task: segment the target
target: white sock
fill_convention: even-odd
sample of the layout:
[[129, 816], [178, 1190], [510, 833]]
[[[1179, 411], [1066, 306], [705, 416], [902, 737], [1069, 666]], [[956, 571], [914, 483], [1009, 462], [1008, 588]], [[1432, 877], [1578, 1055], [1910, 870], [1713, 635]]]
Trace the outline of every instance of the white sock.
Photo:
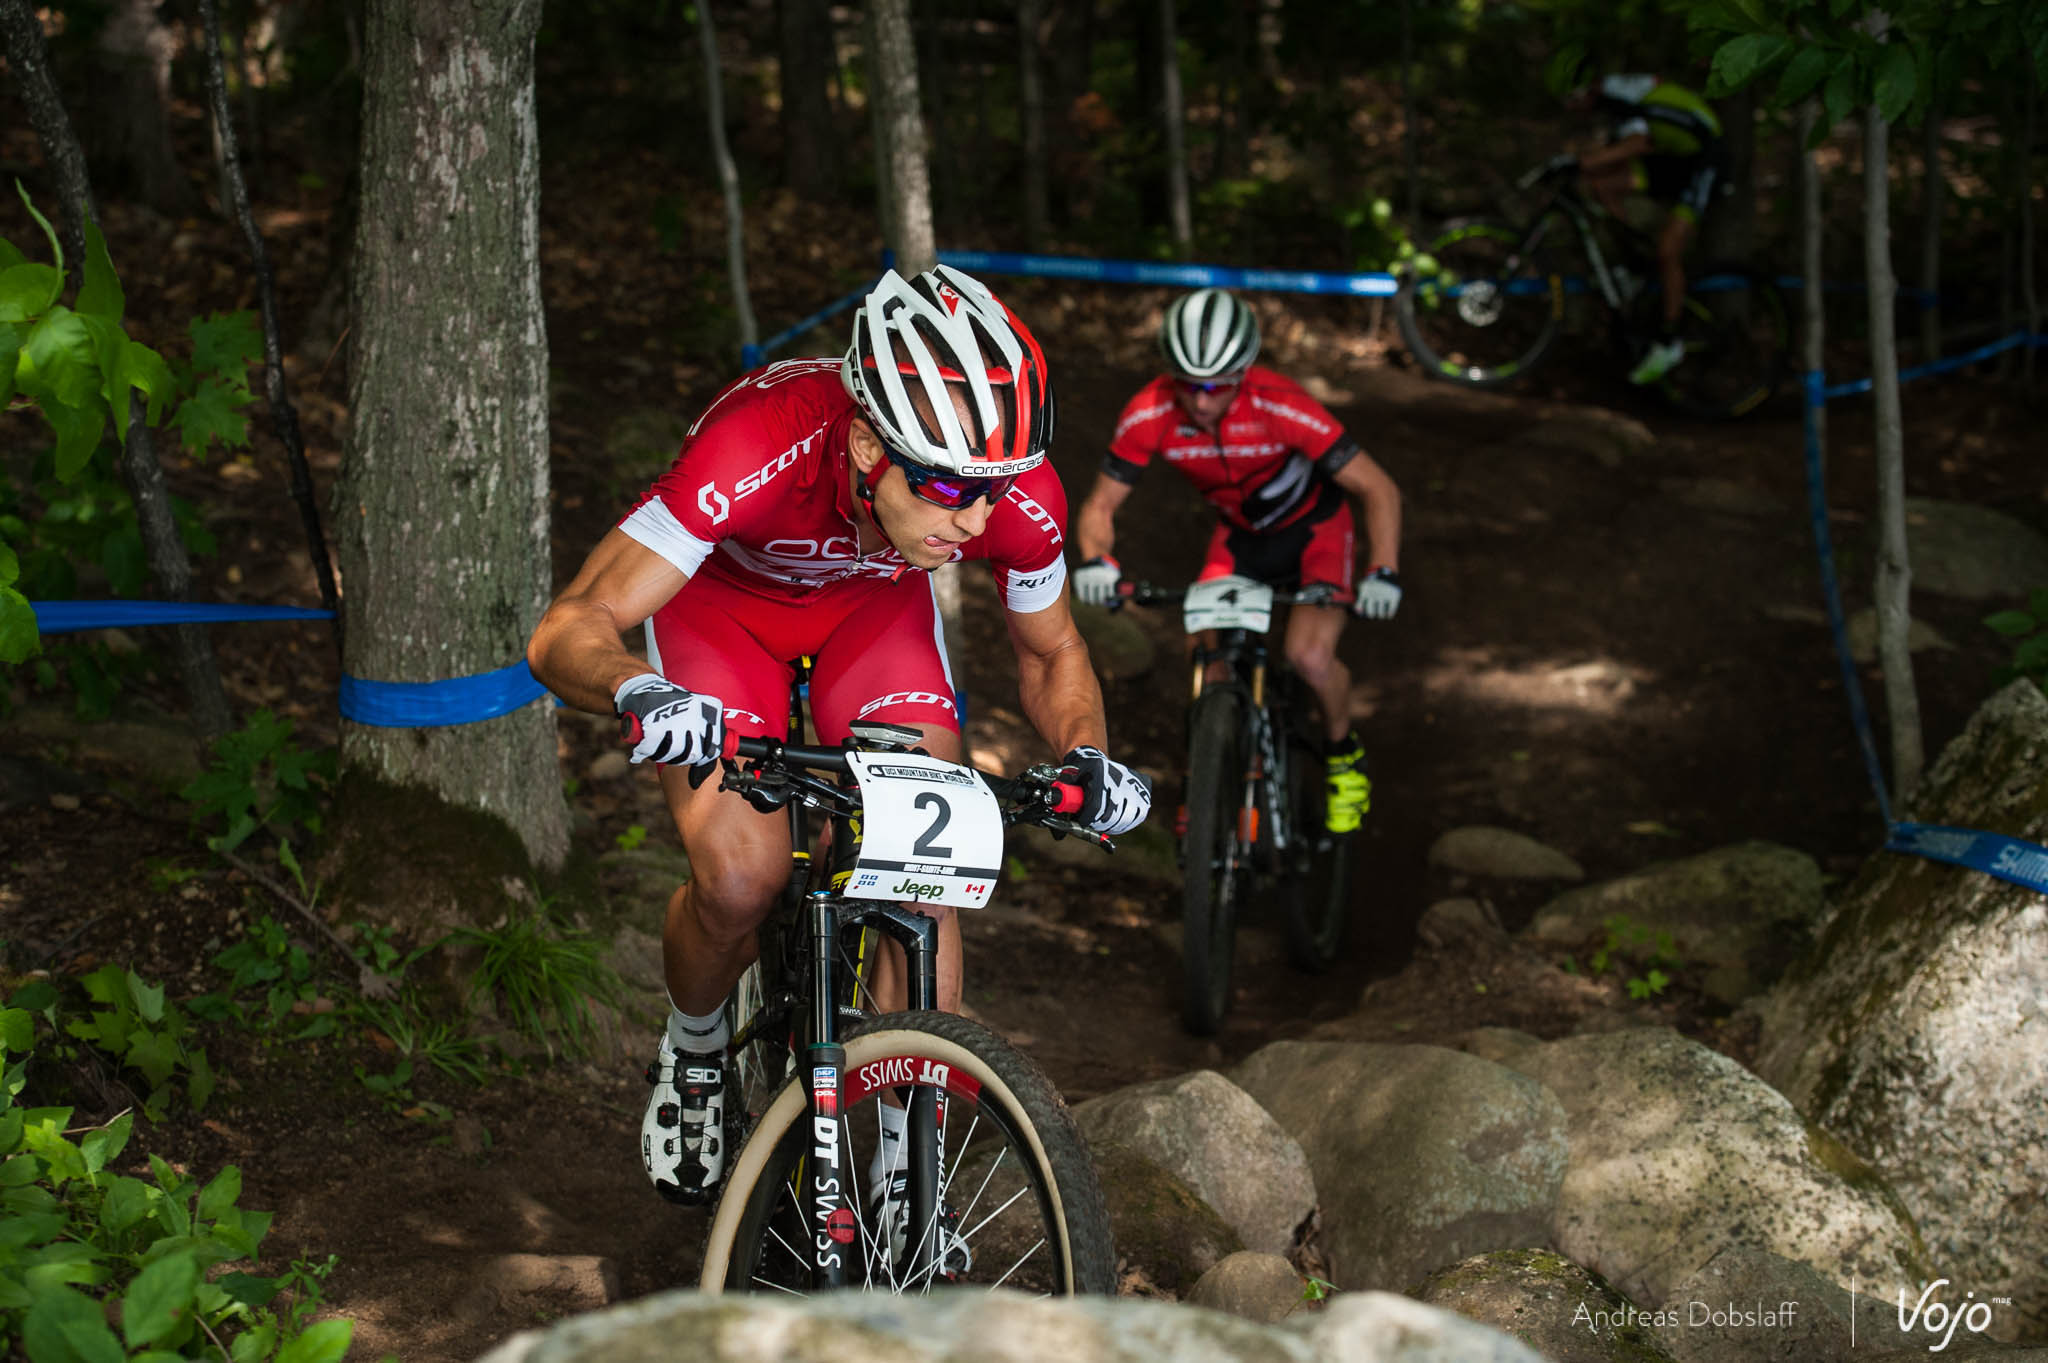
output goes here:
[[889, 1176], [903, 1167], [907, 1159], [907, 1142], [904, 1137], [907, 1126], [907, 1110], [885, 1103], [878, 1103], [880, 1131], [877, 1148], [869, 1166], [868, 1189], [870, 1203], [879, 1197]]
[[730, 1038], [730, 1027], [722, 1008], [710, 1015], [698, 1016], [686, 1014], [672, 1005], [665, 1031], [673, 1049], [698, 1055], [706, 1055], [721, 1052]]

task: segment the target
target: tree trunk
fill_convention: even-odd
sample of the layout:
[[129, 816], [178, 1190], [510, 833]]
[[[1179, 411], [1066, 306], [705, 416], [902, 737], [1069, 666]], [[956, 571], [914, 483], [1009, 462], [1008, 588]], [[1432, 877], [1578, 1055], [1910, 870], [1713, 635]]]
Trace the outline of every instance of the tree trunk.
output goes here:
[[1919, 287], [1923, 293], [1919, 310], [1920, 362], [1929, 364], [1941, 355], [1941, 315], [1939, 305], [1941, 236], [1945, 181], [1942, 165], [1941, 110], [1938, 104], [1931, 101], [1927, 110], [1923, 132], [1923, 164], [1920, 267]]
[[1072, 222], [1077, 201], [1084, 199], [1094, 167], [1087, 150], [1091, 138], [1076, 119], [1077, 107], [1092, 91], [1091, 55], [1095, 31], [1095, 0], [1045, 0], [1049, 7], [1042, 50], [1047, 58], [1048, 170], [1048, 217], [1060, 222]]
[[1040, 44], [1043, 19], [1043, 0], [1019, 0], [1018, 12], [1020, 85], [1024, 173], [1025, 244], [1032, 251], [1043, 250], [1048, 230], [1048, 180], [1046, 150], [1046, 117]]
[[[931, 179], [934, 217], [945, 216], [954, 221], [959, 209], [963, 139], [959, 131], [964, 120], [962, 108], [949, 102], [945, 87], [946, 57], [942, 28], [947, 0], [911, 0], [913, 31], [917, 36], [916, 63], [920, 78], [918, 97], [920, 121], [928, 127], [928, 173]], [[933, 115], [927, 123], [924, 117], [927, 106]]]
[[[176, 528], [163, 473], [146, 420], [146, 405], [140, 393], [130, 390], [126, 441], [120, 459], [122, 475], [131, 493], [153, 580], [164, 599], [191, 600], [190, 562]], [[205, 626], [194, 624], [172, 626], [174, 656], [191, 708], [191, 724], [201, 739], [208, 742], [229, 732], [234, 722]]]
[[1924, 763], [1922, 734], [1908, 642], [1911, 576], [1904, 507], [1903, 438], [1894, 320], [1896, 287], [1890, 255], [1888, 185], [1888, 126], [1875, 104], [1865, 110], [1864, 226], [1879, 502], [1879, 537], [1874, 590], [1878, 638], [1892, 742], [1894, 797], [1902, 804], [1917, 786]]
[[920, 107], [914, 40], [907, 0], [876, 0], [871, 11], [877, 138], [878, 179], [888, 233], [886, 240], [895, 254], [897, 271], [907, 277], [931, 268], [936, 262], [926, 141]]
[[[538, 167], [533, 78], [541, 0], [476, 0], [465, 6], [415, 5], [408, 0], [371, 0], [367, 7], [360, 217], [354, 284], [349, 430], [337, 503], [337, 536], [347, 589], [346, 672], [373, 681], [428, 682], [494, 671], [518, 660], [549, 593], [547, 351], [539, 284]], [[562, 795], [552, 704], [544, 698], [496, 719], [458, 726], [403, 729], [343, 723], [344, 768], [493, 815], [515, 831], [535, 864], [558, 867], [568, 849], [568, 810]]]
[[706, 108], [709, 138], [724, 200], [727, 229], [728, 273], [742, 346], [751, 348], [760, 338], [750, 301], [745, 256], [744, 216], [738, 174], [725, 134], [721, 68], [710, 4], [705, 0], [696, 4], [706, 78]]
[[818, 201], [836, 194], [839, 186], [836, 126], [828, 87], [837, 62], [828, 6], [821, 0], [782, 0], [778, 3], [781, 111], [785, 151], [785, 172], [789, 185], [801, 196]]
[[191, 190], [177, 164], [170, 137], [170, 75], [176, 40], [157, 15], [161, 0], [118, 0], [94, 44], [93, 100], [95, 156], [126, 192], [167, 216], [177, 217], [189, 209]]
[[1185, 260], [1192, 252], [1192, 230], [1184, 131], [1184, 105], [1174, 8], [1176, 0], [1160, 0], [1162, 50], [1161, 59], [1163, 102], [1161, 113], [1165, 131], [1167, 186], [1171, 233], [1176, 251]]
[[[97, 222], [97, 211], [83, 153], [49, 71], [40, 22], [22, 0], [0, 0], [0, 29], [4, 29], [8, 58], [49, 163], [57, 170], [60, 200], [58, 207], [69, 269], [82, 277], [85, 259], [84, 231], [87, 221]], [[168, 599], [189, 599], [192, 579], [190, 562], [176, 527], [164, 474], [138, 398], [131, 400], [128, 436], [117, 465], [135, 508], [146, 560], [158, 591]], [[185, 687], [195, 733], [208, 740], [226, 732], [232, 721], [216, 660], [203, 625], [172, 626], [174, 652]]]
[[[2027, 329], [2031, 337], [2041, 333], [2041, 307], [2036, 285], [2036, 258], [2033, 223], [2031, 166], [2036, 125], [2036, 93], [2034, 80], [2030, 78], [2026, 84], [2023, 96], [2023, 134], [2020, 144], [2020, 179], [2026, 190], [2020, 195], [2019, 274]], [[2024, 384], [2030, 389], [2034, 380], [2036, 347], [2030, 343], [2023, 347], [2022, 371]], [[2028, 70], [2030, 77], [2038, 75], [2029, 57]]]
[[8, 63], [43, 151], [57, 178], [57, 220], [69, 268], [80, 271], [85, 259], [84, 222], [98, 220], [86, 163], [47, 61], [41, 21], [26, 0], [0, 0], [0, 33]]

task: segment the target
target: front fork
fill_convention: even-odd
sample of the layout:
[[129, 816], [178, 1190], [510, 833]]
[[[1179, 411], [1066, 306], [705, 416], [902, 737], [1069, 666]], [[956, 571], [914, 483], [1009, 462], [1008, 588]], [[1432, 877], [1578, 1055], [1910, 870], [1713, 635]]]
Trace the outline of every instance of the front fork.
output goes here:
[[[812, 1148], [803, 1190], [805, 1224], [812, 1230], [812, 1278], [819, 1289], [846, 1285], [860, 1231], [853, 1198], [859, 1172], [849, 1168], [851, 1147], [844, 1130], [843, 1093], [845, 1050], [839, 1043], [838, 942], [844, 928], [872, 927], [898, 943], [905, 950], [910, 1008], [936, 1010], [937, 928], [936, 920], [889, 903], [863, 904], [857, 911], [841, 915], [842, 902], [825, 890], [811, 894], [812, 970], [811, 1044], [806, 1049]], [[930, 1084], [910, 1088], [907, 1128], [911, 1227], [928, 1229], [937, 1223], [940, 1152], [938, 1093]], [[927, 1232], [911, 1236], [911, 1263], [900, 1266], [908, 1281], [929, 1281], [939, 1237]]]

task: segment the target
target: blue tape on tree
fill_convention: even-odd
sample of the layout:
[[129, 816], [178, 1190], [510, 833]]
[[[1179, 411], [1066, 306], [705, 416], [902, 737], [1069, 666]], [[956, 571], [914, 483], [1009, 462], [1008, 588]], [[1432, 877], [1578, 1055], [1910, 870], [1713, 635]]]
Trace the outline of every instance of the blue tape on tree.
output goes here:
[[2048, 894], [2048, 848], [2005, 835], [1944, 826], [1902, 822], [1891, 825], [1885, 848], [1976, 870], [2044, 894]]
[[30, 602], [40, 634], [57, 634], [98, 629], [281, 620], [321, 620], [334, 618], [332, 611], [274, 605], [131, 600]]
[[344, 674], [341, 678], [339, 704], [342, 717], [356, 723], [379, 727], [410, 728], [438, 727], [485, 721], [518, 710], [548, 694], [523, 660], [490, 672], [426, 683], [409, 683], [369, 681]]

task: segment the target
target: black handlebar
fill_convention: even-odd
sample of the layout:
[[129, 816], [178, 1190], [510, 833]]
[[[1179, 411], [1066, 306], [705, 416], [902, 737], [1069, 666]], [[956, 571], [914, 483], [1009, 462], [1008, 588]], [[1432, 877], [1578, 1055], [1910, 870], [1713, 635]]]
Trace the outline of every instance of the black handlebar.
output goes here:
[[[1177, 605], [1183, 600], [1188, 589], [1186, 585], [1174, 586], [1138, 581], [1118, 584], [1120, 596], [1131, 603], [1144, 606]], [[1316, 583], [1295, 591], [1273, 590], [1273, 603], [1281, 605], [1350, 605], [1354, 599], [1352, 594], [1326, 583]]]

